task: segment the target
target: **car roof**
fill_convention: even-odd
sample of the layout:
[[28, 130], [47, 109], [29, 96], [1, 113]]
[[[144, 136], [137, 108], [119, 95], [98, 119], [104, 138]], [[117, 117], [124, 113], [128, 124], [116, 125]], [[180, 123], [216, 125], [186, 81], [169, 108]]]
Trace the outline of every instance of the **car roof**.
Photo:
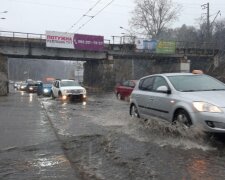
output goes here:
[[152, 76], [162, 76], [166, 77], [175, 76], [187, 75], [188, 76], [197, 76], [202, 75], [204, 74], [200, 74], [186, 73], [181, 73], [177, 72], [179, 73], [168, 73], [154, 74], [149, 75], [141, 78], [141, 79]]
[[168, 76], [174, 76], [187, 75], [195, 75], [197, 74], [189, 73], [164, 73], [161, 75]]
[[61, 79], [59, 80], [57, 81], [74, 81], [76, 80], [68, 79]]

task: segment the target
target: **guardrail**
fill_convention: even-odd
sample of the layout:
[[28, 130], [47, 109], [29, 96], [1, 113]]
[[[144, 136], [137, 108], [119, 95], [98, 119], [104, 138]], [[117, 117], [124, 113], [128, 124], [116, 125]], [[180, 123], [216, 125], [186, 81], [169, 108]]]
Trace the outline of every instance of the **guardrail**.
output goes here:
[[0, 31], [0, 36], [3, 37], [19, 38], [34, 39], [46, 39], [46, 35], [44, 34], [28, 33], [20, 32], [4, 31]]
[[[172, 41], [170, 42], [175, 42], [175, 48], [178, 49], [184, 49], [188, 50], [193, 49], [193, 50], [200, 49], [212, 50], [219, 49], [215, 43], [199, 42], [180, 41]], [[0, 37], [20, 38], [29, 39], [37, 39], [44, 40], [46, 39], [46, 35], [45, 34], [29, 33], [20, 32], [4, 31], [0, 31]], [[123, 46], [127, 45], [135, 47], [135, 43], [136, 37], [134, 36], [112, 36], [112, 41], [108, 40], [109, 39], [104, 39], [104, 42], [106, 46], [109, 45], [123, 45]]]
[[[4, 37], [17, 38], [32, 39], [37, 39], [44, 40], [46, 39], [46, 35], [45, 34], [29, 33], [20, 32], [4, 31], [0, 31], [0, 37]], [[108, 39], [104, 39], [105, 43], [105, 44], [109, 44], [112, 42]]]

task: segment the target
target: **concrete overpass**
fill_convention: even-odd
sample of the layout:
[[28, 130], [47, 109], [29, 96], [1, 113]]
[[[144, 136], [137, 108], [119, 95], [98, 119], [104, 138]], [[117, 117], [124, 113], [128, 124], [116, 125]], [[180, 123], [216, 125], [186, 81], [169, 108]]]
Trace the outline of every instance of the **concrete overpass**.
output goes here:
[[[84, 80], [87, 85], [92, 86], [104, 85], [108, 87], [118, 81], [125, 79], [137, 79], [141, 76], [153, 73], [165, 72], [172, 71], [188, 71], [190, 68], [190, 58], [213, 59], [218, 52], [218, 49], [215, 49], [215, 45], [205, 43], [199, 44], [195, 42], [176, 42], [176, 46], [175, 53], [169, 54], [162, 54], [152, 53], [144, 50], [138, 51], [135, 49], [135, 45], [132, 43], [127, 44], [122, 41], [125, 44], [112, 44], [109, 42], [105, 42], [105, 50], [100, 52], [96, 51], [88, 51], [69, 49], [52, 48], [46, 47], [45, 34], [40, 34], [0, 31], [0, 95], [7, 94], [7, 88], [6, 83], [8, 79], [7, 58], [19, 58], [59, 60], [86, 61], [84, 68]], [[164, 63], [166, 61], [168, 66], [163, 67]], [[150, 66], [152, 70], [148, 70], [149, 66]], [[154, 68], [159, 70], [155, 71]]]

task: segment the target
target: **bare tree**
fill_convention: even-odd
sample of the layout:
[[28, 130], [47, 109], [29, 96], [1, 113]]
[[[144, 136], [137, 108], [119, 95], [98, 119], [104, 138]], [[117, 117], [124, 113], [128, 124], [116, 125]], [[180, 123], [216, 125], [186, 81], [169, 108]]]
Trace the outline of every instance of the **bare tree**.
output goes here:
[[138, 30], [142, 31], [142, 33], [146, 34], [155, 38], [159, 37], [160, 33], [162, 32], [171, 25], [174, 21], [178, 19], [178, 15], [180, 11], [181, 7], [181, 6], [177, 4], [172, 2], [172, 0], [136, 0], [136, 6], [133, 12], [133, 16], [130, 21], [131, 28], [134, 28]]
[[224, 20], [216, 21], [214, 27], [213, 40], [216, 44], [217, 43], [218, 48], [219, 48], [224, 50], [225, 48], [225, 35], [224, 37], [225, 31], [225, 19], [222, 19]]

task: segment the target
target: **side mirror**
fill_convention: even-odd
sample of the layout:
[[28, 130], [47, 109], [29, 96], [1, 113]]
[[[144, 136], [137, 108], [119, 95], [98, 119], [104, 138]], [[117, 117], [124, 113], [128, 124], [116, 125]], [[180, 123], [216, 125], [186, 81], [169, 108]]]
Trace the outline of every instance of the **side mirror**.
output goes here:
[[157, 91], [160, 92], [168, 94], [171, 94], [171, 90], [166, 86], [161, 86], [157, 88]]

